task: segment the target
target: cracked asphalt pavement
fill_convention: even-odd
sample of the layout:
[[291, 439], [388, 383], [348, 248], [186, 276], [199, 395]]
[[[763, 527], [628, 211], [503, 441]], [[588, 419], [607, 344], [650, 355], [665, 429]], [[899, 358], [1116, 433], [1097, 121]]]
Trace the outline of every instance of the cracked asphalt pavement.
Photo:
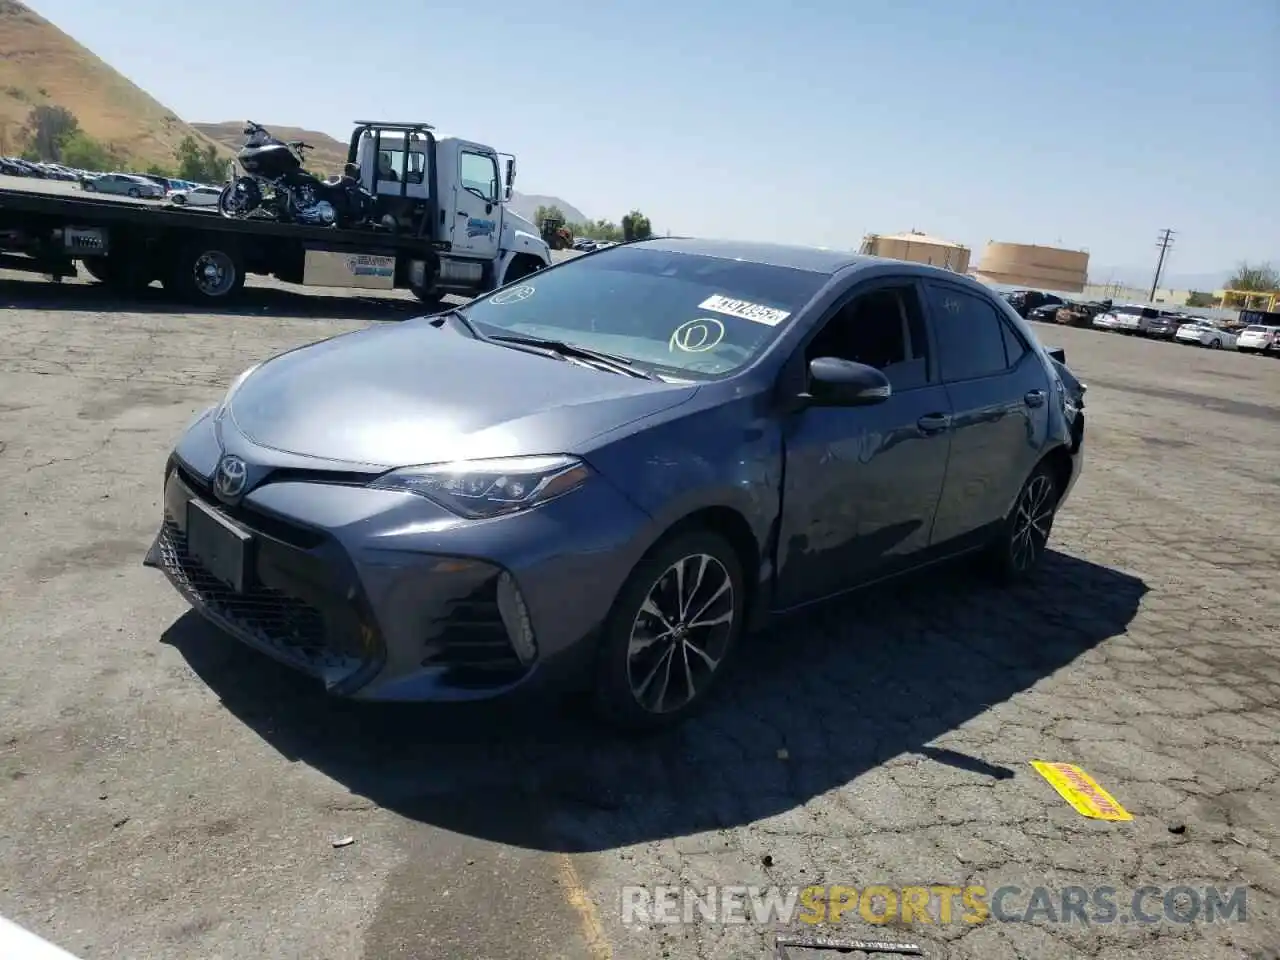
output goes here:
[[[615, 741], [569, 707], [369, 708], [328, 700], [306, 681], [206, 627], [141, 559], [158, 523], [161, 468], [171, 439], [246, 366], [280, 349], [417, 312], [409, 299], [295, 293], [259, 282], [232, 313], [182, 313], [150, 295], [123, 303], [92, 284], [52, 285], [6, 273], [0, 280], [0, 609], [6, 666], [0, 672], [0, 913], [86, 959], [198, 957], [405, 960], [409, 958], [746, 960], [771, 956], [773, 929], [755, 924], [623, 924], [624, 885], [932, 885], [1035, 888], [1248, 887], [1243, 923], [867, 923], [855, 909], [838, 924], [802, 933], [919, 942], [929, 958], [992, 960], [1007, 958], [1273, 958], [1280, 947], [1280, 643], [1280, 363], [1085, 330], [1040, 327], [1090, 386], [1086, 471], [1056, 527], [1052, 554], [1035, 584], [1001, 592], [962, 569], [938, 571], [825, 608], [754, 639], [714, 706], [682, 729], [652, 740]], [[1078, 763], [1134, 815], [1129, 823], [1082, 818], [1028, 764], [1034, 759]], [[836, 955], [793, 949], [792, 958]]]

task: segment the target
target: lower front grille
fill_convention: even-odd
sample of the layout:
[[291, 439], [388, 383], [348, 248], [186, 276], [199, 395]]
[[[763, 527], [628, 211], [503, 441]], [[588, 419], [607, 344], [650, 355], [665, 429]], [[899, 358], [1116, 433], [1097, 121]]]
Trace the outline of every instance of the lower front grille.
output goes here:
[[180, 590], [190, 595], [231, 626], [317, 672], [336, 669], [349, 670], [359, 667], [361, 660], [351, 652], [338, 649], [331, 643], [325, 617], [319, 609], [299, 599], [260, 584], [250, 587], [243, 593], [235, 591], [211, 575], [188, 553], [185, 533], [166, 516], [159, 539], [162, 564]]
[[463, 596], [454, 598], [446, 603], [441, 616], [431, 623], [423, 666], [448, 666], [455, 682], [465, 682], [466, 676], [474, 676], [477, 682], [492, 683], [498, 675], [519, 675], [525, 670], [515, 653], [500, 614], [497, 599], [497, 577], [496, 573]]

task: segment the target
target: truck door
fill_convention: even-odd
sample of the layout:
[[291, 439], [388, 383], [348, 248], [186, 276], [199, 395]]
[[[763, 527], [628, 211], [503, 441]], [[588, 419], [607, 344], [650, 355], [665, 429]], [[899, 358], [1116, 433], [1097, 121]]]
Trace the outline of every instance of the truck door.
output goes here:
[[462, 145], [457, 152], [457, 164], [453, 179], [452, 250], [455, 254], [493, 260], [497, 255], [499, 243], [501, 181], [496, 156], [482, 148]]

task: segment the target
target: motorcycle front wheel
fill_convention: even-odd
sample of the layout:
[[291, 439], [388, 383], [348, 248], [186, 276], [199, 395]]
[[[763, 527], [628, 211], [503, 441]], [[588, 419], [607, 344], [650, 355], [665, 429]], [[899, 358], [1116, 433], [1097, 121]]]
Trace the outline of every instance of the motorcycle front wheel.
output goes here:
[[241, 219], [260, 206], [263, 198], [261, 189], [255, 181], [247, 177], [241, 177], [225, 186], [219, 195], [218, 202], [218, 210], [223, 217], [230, 219]]

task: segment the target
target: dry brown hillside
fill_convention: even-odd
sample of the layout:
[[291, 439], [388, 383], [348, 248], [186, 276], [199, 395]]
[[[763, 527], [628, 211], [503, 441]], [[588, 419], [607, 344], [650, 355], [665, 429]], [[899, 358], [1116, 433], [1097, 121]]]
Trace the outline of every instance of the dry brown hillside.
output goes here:
[[198, 142], [207, 143], [204, 137], [90, 51], [16, 0], [0, 0], [0, 155], [18, 153], [23, 147], [22, 130], [34, 105], [62, 106], [74, 113], [86, 134], [134, 160], [137, 166], [153, 163], [171, 167], [177, 145], [187, 136], [195, 136]]
[[[340, 174], [347, 157], [347, 145], [327, 134], [295, 127], [281, 126], [258, 120], [274, 136], [284, 141], [301, 140], [312, 145], [315, 149], [306, 152], [308, 169], [321, 174]], [[193, 127], [214, 141], [234, 150], [238, 150], [244, 139], [243, 134], [244, 120], [213, 123], [192, 123]]]

